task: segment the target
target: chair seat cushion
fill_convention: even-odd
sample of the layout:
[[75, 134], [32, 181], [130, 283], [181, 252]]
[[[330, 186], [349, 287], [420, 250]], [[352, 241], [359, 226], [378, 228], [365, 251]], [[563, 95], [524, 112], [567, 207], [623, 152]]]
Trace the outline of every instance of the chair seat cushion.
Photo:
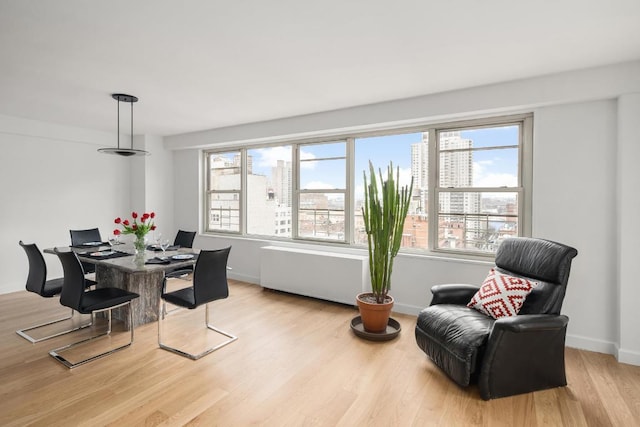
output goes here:
[[487, 340], [493, 326], [494, 319], [466, 306], [447, 304], [436, 304], [423, 309], [418, 316], [416, 328], [416, 339], [419, 346], [433, 361], [439, 367], [457, 383], [461, 386], [469, 385], [472, 376], [476, 371], [477, 360], [481, 360]]
[[52, 297], [61, 293], [62, 287], [64, 282], [64, 278], [57, 278], [55, 279], [47, 280], [44, 285], [42, 291], [41, 296], [46, 297]]
[[169, 303], [190, 309], [196, 308], [194, 291], [194, 287], [187, 287], [168, 293], [163, 294], [162, 298]]
[[83, 294], [80, 306], [81, 310], [77, 310], [81, 313], [87, 314], [97, 310], [101, 310], [121, 304], [125, 303], [139, 297], [139, 294], [127, 291], [122, 289], [108, 287], [110, 288], [99, 288], [95, 290], [87, 291]]

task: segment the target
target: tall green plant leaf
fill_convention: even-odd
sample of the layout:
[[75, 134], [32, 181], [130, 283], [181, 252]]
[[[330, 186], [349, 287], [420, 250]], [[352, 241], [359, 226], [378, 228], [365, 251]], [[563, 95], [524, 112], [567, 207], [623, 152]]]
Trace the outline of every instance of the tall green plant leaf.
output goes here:
[[379, 168], [379, 185], [376, 177], [375, 170], [370, 160], [369, 165], [369, 181], [365, 170], [363, 173], [365, 189], [365, 201], [362, 210], [368, 244], [369, 263], [372, 291], [378, 303], [383, 303], [391, 287], [391, 277], [393, 269], [393, 261], [399, 250], [402, 242], [402, 233], [405, 220], [409, 207], [413, 184], [413, 176], [409, 186], [399, 187], [399, 168], [396, 169], [395, 178], [392, 161], [387, 168], [386, 178]]

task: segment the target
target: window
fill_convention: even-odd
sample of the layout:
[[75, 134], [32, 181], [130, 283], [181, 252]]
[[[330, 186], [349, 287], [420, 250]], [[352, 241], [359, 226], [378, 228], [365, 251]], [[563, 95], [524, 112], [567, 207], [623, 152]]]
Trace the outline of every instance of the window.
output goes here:
[[523, 188], [521, 184], [520, 159], [522, 127], [520, 123], [502, 125], [438, 130], [437, 135], [437, 187], [435, 191], [435, 203], [437, 207], [437, 238], [434, 244], [434, 249], [454, 250], [483, 253], [493, 253], [503, 239], [519, 235], [519, 201], [522, 200]]
[[251, 235], [268, 236], [291, 237], [290, 230], [280, 227], [283, 221], [292, 216], [292, 145], [285, 145], [251, 149], [246, 150], [247, 156], [247, 192], [246, 233]]
[[420, 253], [433, 251], [472, 255], [492, 255], [505, 238], [529, 234], [532, 122], [531, 114], [451, 123], [426, 125], [404, 129], [347, 135], [323, 141], [293, 141], [280, 145], [259, 146], [206, 152], [207, 231], [262, 236], [269, 238], [323, 241], [361, 246], [366, 245], [361, 209], [364, 197], [363, 173], [369, 173], [369, 161], [377, 171], [386, 168], [390, 160], [398, 168], [400, 185], [408, 185], [413, 177], [414, 185], [402, 240], [402, 250]]
[[428, 132], [411, 132], [407, 133], [394, 133], [389, 135], [355, 138], [355, 180], [356, 184], [354, 220], [354, 244], [366, 245], [367, 241], [362, 214], [362, 205], [364, 198], [363, 173], [369, 174], [369, 160], [378, 174], [381, 169], [384, 175], [390, 160], [393, 162], [394, 170], [399, 168], [399, 185], [409, 185], [413, 176], [414, 181], [411, 202], [405, 225], [401, 247], [405, 248], [428, 249], [428, 173]]
[[302, 238], [346, 242], [346, 219], [345, 212], [347, 167], [346, 154], [346, 141], [340, 141], [317, 144], [304, 144], [298, 145], [298, 157], [297, 228], [297, 235]]
[[206, 231], [225, 231], [238, 232], [240, 228], [241, 154], [237, 152], [211, 153], [207, 155], [207, 198], [206, 202], [207, 210], [207, 216]]

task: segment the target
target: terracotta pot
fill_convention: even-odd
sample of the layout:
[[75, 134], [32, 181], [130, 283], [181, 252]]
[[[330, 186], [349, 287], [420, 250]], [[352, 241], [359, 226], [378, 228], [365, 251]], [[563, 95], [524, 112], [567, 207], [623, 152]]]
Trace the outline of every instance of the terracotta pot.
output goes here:
[[393, 298], [391, 296], [387, 296], [390, 301], [380, 304], [376, 303], [372, 303], [362, 300], [362, 296], [373, 295], [370, 293], [362, 293], [357, 296], [356, 299], [362, 321], [363, 327], [367, 332], [378, 333], [385, 332], [394, 302]]

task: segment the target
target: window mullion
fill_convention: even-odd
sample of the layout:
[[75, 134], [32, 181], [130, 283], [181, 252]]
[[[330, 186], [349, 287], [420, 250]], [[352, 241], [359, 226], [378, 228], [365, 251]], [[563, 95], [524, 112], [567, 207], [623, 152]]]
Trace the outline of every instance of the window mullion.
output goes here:
[[245, 235], [247, 234], [247, 213], [245, 207], [249, 205], [247, 199], [248, 195], [247, 186], [248, 177], [247, 179], [248, 171], [247, 149], [244, 148], [240, 150], [241, 161], [240, 176], [240, 197], [239, 204], [240, 202], [239, 211], [240, 215], [239, 219], [240, 223], [239, 226], [239, 230], [240, 234]]
[[346, 168], [345, 219], [345, 242], [349, 244], [354, 244], [354, 235], [353, 231], [355, 226], [355, 197], [354, 193], [355, 181], [355, 138], [346, 138]]
[[428, 188], [428, 249], [432, 250], [437, 246], [438, 226], [438, 194], [436, 190], [439, 184], [439, 153], [437, 144], [437, 133], [434, 127], [428, 130], [428, 180], [427, 184]]
[[292, 182], [292, 203], [291, 222], [292, 220], [291, 229], [291, 236], [295, 239], [299, 238], [299, 226], [298, 222], [300, 201], [300, 169], [299, 165], [300, 153], [300, 144], [294, 144], [292, 151], [292, 173], [293, 177]]
[[521, 190], [518, 195], [519, 199], [518, 208], [519, 220], [521, 223], [519, 230], [521, 236], [531, 236], [532, 230], [531, 216], [532, 210], [532, 197], [531, 190], [533, 183], [532, 165], [533, 159], [533, 118], [529, 116], [523, 120], [523, 124], [520, 128], [520, 137], [521, 145], [519, 161], [519, 186]]

